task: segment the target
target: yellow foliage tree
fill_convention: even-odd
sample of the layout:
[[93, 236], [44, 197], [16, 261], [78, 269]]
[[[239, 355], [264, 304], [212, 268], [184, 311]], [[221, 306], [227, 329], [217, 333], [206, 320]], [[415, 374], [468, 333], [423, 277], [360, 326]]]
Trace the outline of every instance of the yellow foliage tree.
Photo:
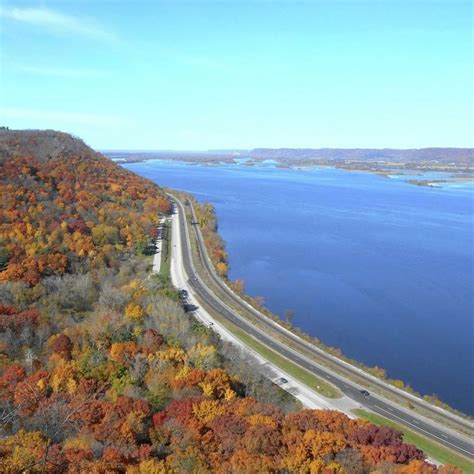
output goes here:
[[27, 468], [40, 461], [47, 444], [47, 443], [40, 432], [28, 432], [21, 430], [14, 435], [0, 440], [0, 452], [3, 454], [0, 457], [0, 472], [7, 473], [30, 472]]
[[201, 421], [205, 423], [209, 422], [217, 416], [225, 414], [225, 408], [219, 401], [215, 400], [205, 400], [197, 404], [193, 405], [193, 412], [196, 417]]
[[126, 306], [125, 311], [125, 315], [128, 319], [135, 320], [141, 320], [145, 314], [143, 308], [138, 304], [134, 303], [130, 303]]
[[188, 377], [192, 370], [189, 366], [185, 365], [179, 370], [177, 372], [175, 376], [175, 380], [180, 380], [184, 379]]
[[135, 466], [129, 466], [126, 471], [126, 474], [165, 474], [170, 471], [167, 470], [163, 461], [159, 461], [155, 459], [150, 459], [148, 460], [142, 461], [139, 465]]
[[218, 368], [209, 371], [206, 375], [204, 380], [198, 385], [202, 390], [204, 395], [207, 397], [219, 399], [220, 398], [225, 398], [230, 399], [234, 397], [230, 396], [230, 391], [233, 391], [232, 384], [235, 379], [222, 369]]
[[77, 383], [79, 379], [79, 375], [76, 369], [73, 362], [64, 362], [56, 367], [51, 371], [50, 385], [54, 392], [58, 393], [59, 392], [67, 393], [71, 395], [74, 394], [77, 388]]
[[347, 443], [343, 434], [338, 433], [326, 432], [325, 431], [321, 432], [312, 430], [308, 430], [303, 437], [305, 445], [310, 449], [314, 458], [321, 458], [329, 454], [333, 455], [341, 451], [347, 447]]
[[222, 262], [218, 262], [216, 265], [216, 269], [219, 275], [223, 276], [227, 275], [228, 269], [228, 267], [226, 263]]
[[170, 347], [165, 350], [157, 352], [153, 357], [163, 360], [178, 363], [185, 361], [187, 357], [186, 352], [182, 349], [178, 347]]

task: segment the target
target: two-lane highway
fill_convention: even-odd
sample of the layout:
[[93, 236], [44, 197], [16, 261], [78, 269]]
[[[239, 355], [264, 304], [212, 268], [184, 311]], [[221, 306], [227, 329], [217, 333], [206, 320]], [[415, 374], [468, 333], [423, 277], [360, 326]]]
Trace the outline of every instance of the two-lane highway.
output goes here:
[[[411, 429], [469, 458], [474, 458], [473, 444], [471, 440], [415, 414], [408, 413], [391, 402], [377, 395], [365, 396], [360, 392], [361, 386], [317, 363], [297, 350], [298, 346], [302, 342], [294, 338], [296, 343], [292, 349], [270, 334], [275, 331], [274, 322], [269, 322], [269, 330], [265, 331], [256, 326], [222, 301], [215, 293], [215, 288], [211, 289], [198, 275], [193, 262], [187, 222], [183, 204], [174, 196], [169, 195], [174, 201], [179, 220], [180, 234], [181, 238], [179, 244], [184, 270], [189, 279], [189, 284], [193, 291], [203, 303], [263, 344], [287, 359], [317, 376], [331, 383], [349, 397], [367, 408]], [[209, 277], [219, 280], [213, 282], [226, 293], [227, 298], [232, 298], [233, 303], [241, 306], [243, 311], [249, 312], [248, 304], [236, 296], [222, 281], [216, 274], [208, 258], [199, 229], [195, 228], [196, 235], [201, 262], [208, 271]], [[263, 315], [261, 321], [268, 320]], [[288, 338], [287, 331], [283, 335]], [[308, 348], [304, 347], [306, 354]], [[195, 220], [194, 211], [191, 207], [193, 214]], [[347, 371], [347, 366], [342, 368]], [[280, 326], [282, 331], [286, 330]]]

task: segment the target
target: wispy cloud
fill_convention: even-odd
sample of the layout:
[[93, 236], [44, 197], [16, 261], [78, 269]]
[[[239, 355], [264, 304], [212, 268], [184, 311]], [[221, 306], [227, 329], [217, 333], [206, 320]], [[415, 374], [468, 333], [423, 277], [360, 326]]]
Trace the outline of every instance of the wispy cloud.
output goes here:
[[36, 7], [24, 8], [0, 6], [0, 17], [37, 27], [43, 28], [51, 32], [78, 35], [94, 39], [108, 41], [112, 41], [116, 39], [115, 35], [94, 21], [89, 19], [72, 16], [51, 9], [40, 7]]
[[78, 68], [63, 68], [44, 66], [15, 65], [14, 68], [19, 71], [29, 74], [44, 76], [48, 76], [66, 78], [84, 78], [91, 77], [93, 78], [104, 77], [108, 74], [104, 71], [94, 69]]
[[86, 114], [73, 112], [57, 111], [10, 107], [2, 107], [0, 110], [0, 118], [4, 119], [20, 119], [26, 121], [34, 122], [34, 124], [29, 123], [24, 126], [36, 126], [41, 128], [48, 127], [61, 128], [62, 124], [79, 125], [85, 125], [103, 127], [117, 127], [130, 125], [130, 121], [124, 117], [120, 116], [103, 114]]

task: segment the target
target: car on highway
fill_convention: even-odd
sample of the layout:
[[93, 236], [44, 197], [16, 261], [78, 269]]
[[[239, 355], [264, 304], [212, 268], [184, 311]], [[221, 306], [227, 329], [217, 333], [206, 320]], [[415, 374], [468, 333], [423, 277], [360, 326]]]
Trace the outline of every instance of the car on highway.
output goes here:
[[286, 378], [282, 377], [277, 380], [282, 384], [284, 384], [288, 383], [288, 380]]
[[363, 389], [364, 390], [360, 390], [360, 393], [365, 396], [367, 397], [371, 395], [370, 394], [367, 390]]

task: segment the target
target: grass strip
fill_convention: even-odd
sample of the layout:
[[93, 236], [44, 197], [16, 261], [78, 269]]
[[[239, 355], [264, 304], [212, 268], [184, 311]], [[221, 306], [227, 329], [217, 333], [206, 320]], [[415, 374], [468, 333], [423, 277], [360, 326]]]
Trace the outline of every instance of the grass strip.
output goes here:
[[166, 220], [163, 224], [163, 235], [161, 249], [161, 253], [160, 274], [168, 281], [170, 278], [170, 269], [171, 263], [170, 254], [171, 230], [169, 222]]
[[474, 463], [462, 456], [419, 434], [412, 431], [399, 424], [388, 419], [380, 415], [360, 409], [356, 409], [352, 412], [360, 418], [367, 420], [377, 425], [393, 428], [403, 433], [403, 440], [407, 443], [412, 444], [423, 451], [428, 456], [443, 464], [452, 464], [462, 469], [466, 473], [474, 473]]

